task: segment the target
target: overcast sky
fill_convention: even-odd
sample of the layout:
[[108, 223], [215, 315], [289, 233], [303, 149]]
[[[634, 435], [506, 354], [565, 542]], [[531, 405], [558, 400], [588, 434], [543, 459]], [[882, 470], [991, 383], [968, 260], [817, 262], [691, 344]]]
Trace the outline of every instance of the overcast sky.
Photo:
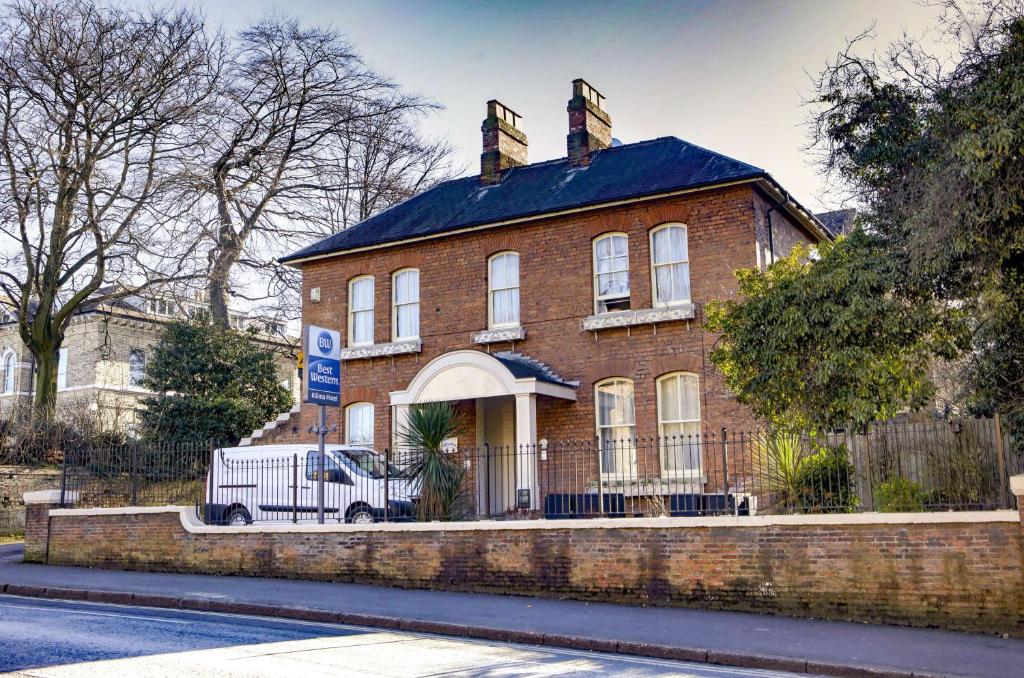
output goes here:
[[468, 173], [478, 173], [481, 125], [486, 101], [495, 97], [523, 116], [522, 127], [528, 136], [530, 162], [564, 156], [571, 80], [582, 76], [607, 97], [606, 108], [613, 120], [613, 136], [627, 143], [671, 134], [769, 170], [793, 195], [813, 209], [836, 207], [837, 197], [825, 194], [824, 183], [806, 150], [808, 109], [801, 104], [811, 88], [808, 73], [814, 73], [853, 36], [875, 22], [879, 48], [906, 30], [918, 35], [934, 22], [935, 10], [914, 0], [664, 1], [659, 2], [578, 0], [495, 2], [358, 0], [207, 0], [196, 2], [212, 21], [231, 31], [275, 7], [311, 23], [330, 23], [347, 35], [368, 63], [409, 89], [425, 95], [446, 107], [425, 124], [429, 133], [447, 136], [458, 149], [460, 161]]

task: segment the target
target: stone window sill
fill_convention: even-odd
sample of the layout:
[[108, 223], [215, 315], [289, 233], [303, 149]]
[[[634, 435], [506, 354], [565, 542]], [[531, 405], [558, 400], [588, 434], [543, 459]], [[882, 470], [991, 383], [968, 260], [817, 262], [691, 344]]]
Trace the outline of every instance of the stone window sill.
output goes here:
[[692, 303], [666, 307], [628, 310], [588, 316], [582, 319], [581, 328], [586, 331], [651, 324], [691, 319], [695, 318], [695, 309]]
[[490, 329], [477, 332], [472, 335], [472, 342], [479, 344], [488, 344], [502, 342], [507, 342], [523, 340], [527, 334], [524, 327], [520, 326], [513, 327], [503, 327]]
[[418, 353], [422, 351], [422, 341], [417, 339], [341, 348], [341, 360], [354, 360]]

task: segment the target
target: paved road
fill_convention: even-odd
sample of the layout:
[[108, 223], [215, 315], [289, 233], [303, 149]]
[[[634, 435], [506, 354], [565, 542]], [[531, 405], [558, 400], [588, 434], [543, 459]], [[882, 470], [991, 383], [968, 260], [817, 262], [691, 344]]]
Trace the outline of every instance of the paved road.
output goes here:
[[241, 616], [0, 596], [0, 634], [5, 649], [0, 654], [0, 670], [18, 676], [87, 678], [91, 676], [366, 676], [525, 676], [566, 675], [768, 677], [794, 675], [789, 674], [525, 646], [354, 627]]
[[390, 588], [352, 584], [243, 577], [120, 571], [20, 563], [21, 544], [0, 546], [0, 583], [112, 592], [139, 596], [158, 595], [219, 602], [312, 608], [325, 611], [415, 621], [463, 624], [487, 629], [548, 634], [600, 641], [637, 642], [672, 648], [700, 648], [725, 656], [747, 655], [814, 662], [819, 666], [863, 667], [879, 671], [995, 678], [1020, 675], [1024, 660], [1024, 640], [955, 632], [695, 609], [638, 607], [567, 600]]

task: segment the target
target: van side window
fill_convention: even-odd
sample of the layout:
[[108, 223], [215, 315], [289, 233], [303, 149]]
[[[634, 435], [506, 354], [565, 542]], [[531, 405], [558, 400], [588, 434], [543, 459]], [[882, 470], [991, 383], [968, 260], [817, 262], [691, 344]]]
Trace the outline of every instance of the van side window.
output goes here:
[[[318, 480], [319, 451], [314, 450], [310, 450], [307, 455], [306, 472], [306, 480]], [[325, 471], [335, 469], [340, 470], [340, 467], [332, 457], [328, 456], [325, 460]]]

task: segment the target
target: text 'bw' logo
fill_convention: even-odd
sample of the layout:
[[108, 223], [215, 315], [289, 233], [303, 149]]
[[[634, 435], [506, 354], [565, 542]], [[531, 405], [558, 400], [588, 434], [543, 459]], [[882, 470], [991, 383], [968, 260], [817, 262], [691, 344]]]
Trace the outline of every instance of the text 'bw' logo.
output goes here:
[[332, 338], [329, 332], [321, 331], [317, 337], [317, 346], [323, 353], [328, 353], [332, 350], [333, 346]]

